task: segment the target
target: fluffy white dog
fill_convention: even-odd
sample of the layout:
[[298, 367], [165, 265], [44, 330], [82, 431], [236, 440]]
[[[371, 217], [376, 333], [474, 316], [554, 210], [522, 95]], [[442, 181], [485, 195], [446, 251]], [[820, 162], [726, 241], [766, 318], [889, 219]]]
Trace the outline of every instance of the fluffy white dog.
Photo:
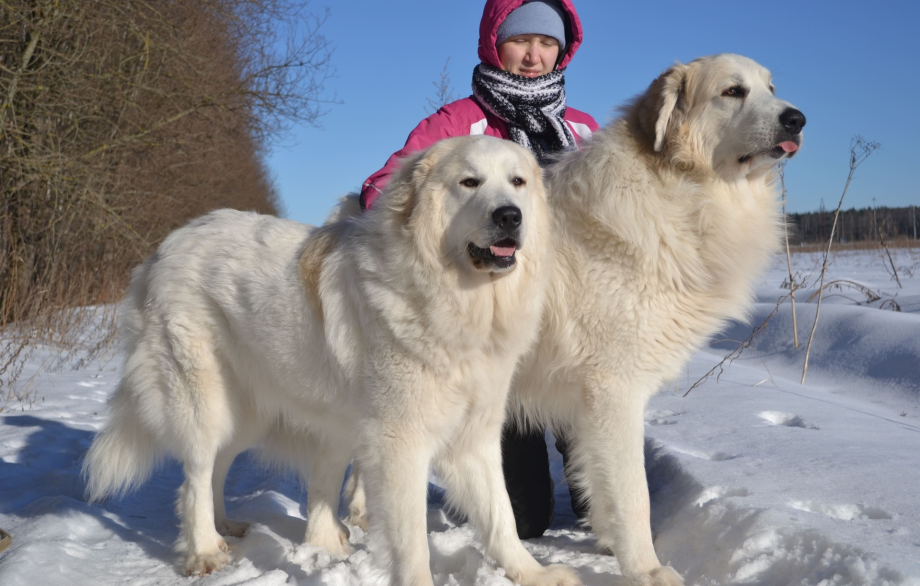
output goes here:
[[577, 576], [565, 567], [541, 567], [517, 540], [511, 507], [503, 485], [499, 440], [511, 378], [519, 357], [533, 345], [543, 309], [550, 256], [549, 220], [540, 169], [527, 151], [509, 142], [487, 137], [468, 137], [446, 140], [405, 161], [376, 209], [315, 229], [276, 218], [226, 210], [207, 215], [174, 232], [135, 273], [122, 310], [126, 357], [122, 382], [110, 401], [111, 416], [86, 457], [87, 488], [93, 500], [143, 483], [162, 454], [181, 460], [185, 474], [178, 505], [188, 573], [205, 574], [229, 562], [222, 534], [242, 535], [246, 525], [226, 519], [222, 485], [235, 455], [259, 443], [269, 458], [297, 468], [309, 477], [306, 541], [341, 555], [348, 554], [347, 531], [336, 515], [343, 474], [354, 453], [366, 479], [372, 546], [389, 564], [394, 585], [432, 584], [428, 563], [426, 497], [429, 468], [433, 463], [447, 486], [448, 498], [478, 529], [488, 554], [517, 582], [527, 585], [578, 584]]
[[669, 380], [676, 378], [693, 352], [730, 319], [743, 319], [750, 303], [752, 283], [780, 245], [781, 226], [774, 168], [778, 161], [795, 155], [801, 144], [805, 115], [776, 96], [769, 71], [748, 58], [724, 53], [671, 67], [652, 83], [648, 90], [623, 109], [622, 117], [595, 134], [580, 151], [567, 154], [551, 168], [548, 183], [557, 262], [538, 345], [523, 362], [512, 393], [530, 416], [566, 429], [572, 442], [578, 476], [590, 502], [590, 522], [601, 546], [613, 550], [629, 585], [675, 586], [684, 583], [675, 571], [661, 564], [653, 548], [644, 462], [644, 412], [649, 398]]
[[[662, 566], [652, 546], [649, 497], [644, 466], [644, 411], [650, 397], [668, 380], [676, 378], [693, 352], [730, 319], [743, 319], [750, 304], [752, 283], [779, 246], [782, 223], [775, 186], [775, 163], [795, 155], [801, 145], [805, 115], [776, 96], [769, 71], [755, 62], [739, 55], [721, 54], [670, 67], [622, 112], [622, 116], [594, 135], [580, 151], [568, 153], [549, 169], [549, 195], [556, 263], [538, 344], [523, 360], [511, 394], [529, 421], [547, 423], [567, 432], [575, 462], [573, 471], [590, 504], [590, 520], [600, 546], [614, 552], [629, 586], [677, 586], [684, 583], [672, 567]], [[364, 514], [361, 482], [352, 482], [351, 517], [359, 522]]]

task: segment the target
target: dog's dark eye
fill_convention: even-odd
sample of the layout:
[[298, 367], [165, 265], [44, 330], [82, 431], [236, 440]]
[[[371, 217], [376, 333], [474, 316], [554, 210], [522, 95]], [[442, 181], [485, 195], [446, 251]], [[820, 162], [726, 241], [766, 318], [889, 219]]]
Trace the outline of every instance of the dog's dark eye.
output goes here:
[[459, 183], [466, 187], [470, 188], [474, 188], [480, 186], [480, 180], [473, 178], [466, 178]]
[[747, 95], [747, 91], [743, 87], [739, 86], [734, 86], [729, 88], [722, 92], [722, 96], [725, 97], [743, 98]]
[[775, 86], [772, 85], [772, 83], [769, 87], [771, 94], [775, 95]]
[[519, 177], [514, 177], [512, 180], [512, 184], [515, 186], [522, 186], [526, 185], [526, 181], [523, 178]]

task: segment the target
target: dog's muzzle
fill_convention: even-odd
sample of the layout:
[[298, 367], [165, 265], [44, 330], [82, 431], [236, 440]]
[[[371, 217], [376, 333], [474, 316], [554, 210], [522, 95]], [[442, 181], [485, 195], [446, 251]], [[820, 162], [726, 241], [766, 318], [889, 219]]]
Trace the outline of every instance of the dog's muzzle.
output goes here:
[[784, 110], [779, 116], [779, 122], [782, 129], [779, 134], [778, 139], [778, 143], [773, 149], [772, 155], [776, 158], [794, 156], [801, 145], [801, 132], [806, 123], [806, 119], [803, 113], [797, 109], [791, 107]]
[[482, 270], [506, 270], [512, 268], [516, 262], [515, 254], [520, 242], [520, 230], [523, 218], [521, 210], [515, 206], [501, 206], [493, 211], [492, 217], [494, 240], [487, 248], [482, 248], [470, 241], [468, 248], [469, 252], [475, 266]]
[[768, 155], [775, 159], [794, 157], [801, 145], [801, 133], [806, 123], [806, 118], [801, 111], [793, 107], [789, 107], [782, 111], [778, 118], [779, 128], [771, 146], [762, 150], [749, 153], [739, 158], [738, 162], [743, 164], [752, 158], [759, 155]]

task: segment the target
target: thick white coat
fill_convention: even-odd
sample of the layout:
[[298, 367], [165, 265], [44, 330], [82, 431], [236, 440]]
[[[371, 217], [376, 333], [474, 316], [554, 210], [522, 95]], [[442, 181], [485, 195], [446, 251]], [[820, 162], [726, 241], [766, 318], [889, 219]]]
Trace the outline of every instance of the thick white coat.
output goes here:
[[[800, 133], [787, 138], [777, 118], [791, 106], [773, 96], [769, 72], [749, 59], [735, 55], [718, 55], [671, 67], [615, 121], [597, 133], [577, 152], [567, 154], [548, 171], [556, 264], [538, 345], [523, 361], [511, 393], [530, 419], [550, 422], [567, 433], [573, 446], [576, 474], [590, 501], [590, 522], [601, 546], [614, 552], [629, 585], [675, 586], [683, 583], [675, 571], [660, 564], [653, 548], [649, 519], [649, 498], [643, 462], [644, 410], [649, 398], [679, 373], [693, 352], [730, 319], [743, 319], [750, 304], [752, 284], [780, 245], [781, 226], [774, 172], [777, 140], [788, 139], [800, 144]], [[748, 91], [743, 101], [725, 92], [736, 85]]]
[[[210, 213], [170, 235], [151, 258], [136, 270], [121, 313], [126, 355], [123, 380], [110, 402], [111, 417], [86, 456], [87, 487], [93, 500], [143, 483], [159, 458], [168, 453], [182, 462], [186, 476], [178, 503], [188, 573], [208, 573], [229, 561], [221, 534], [242, 535], [246, 525], [226, 518], [222, 484], [235, 455], [258, 443], [269, 460], [298, 469], [310, 480], [305, 541], [346, 556], [348, 531], [336, 516], [342, 477], [354, 454], [366, 480], [373, 550], [388, 563], [394, 584], [431, 585], [425, 525], [428, 469], [434, 463], [448, 484], [448, 497], [479, 529], [490, 556], [521, 584], [578, 584], [569, 569], [540, 566], [520, 544], [502, 479], [499, 440], [509, 385], [517, 360], [535, 341], [550, 271], [549, 221], [539, 168], [529, 153], [512, 143], [488, 137], [467, 137], [444, 141], [406, 161], [375, 210], [356, 217], [340, 209], [341, 220], [316, 229], [268, 216], [225, 210]], [[474, 266], [467, 245], [488, 247], [494, 209], [506, 205], [518, 206], [524, 218], [514, 270], [497, 271]], [[468, 176], [480, 181], [473, 189], [460, 183]]]

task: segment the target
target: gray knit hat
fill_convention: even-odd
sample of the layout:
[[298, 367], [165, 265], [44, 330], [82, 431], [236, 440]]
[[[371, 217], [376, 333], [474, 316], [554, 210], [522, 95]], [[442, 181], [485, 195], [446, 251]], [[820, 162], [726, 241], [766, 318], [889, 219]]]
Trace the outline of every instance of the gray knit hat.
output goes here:
[[538, 34], [555, 38], [559, 43], [561, 54], [566, 44], [566, 25], [565, 15], [557, 0], [529, 0], [511, 12], [497, 29], [496, 47], [512, 36], [527, 34]]

